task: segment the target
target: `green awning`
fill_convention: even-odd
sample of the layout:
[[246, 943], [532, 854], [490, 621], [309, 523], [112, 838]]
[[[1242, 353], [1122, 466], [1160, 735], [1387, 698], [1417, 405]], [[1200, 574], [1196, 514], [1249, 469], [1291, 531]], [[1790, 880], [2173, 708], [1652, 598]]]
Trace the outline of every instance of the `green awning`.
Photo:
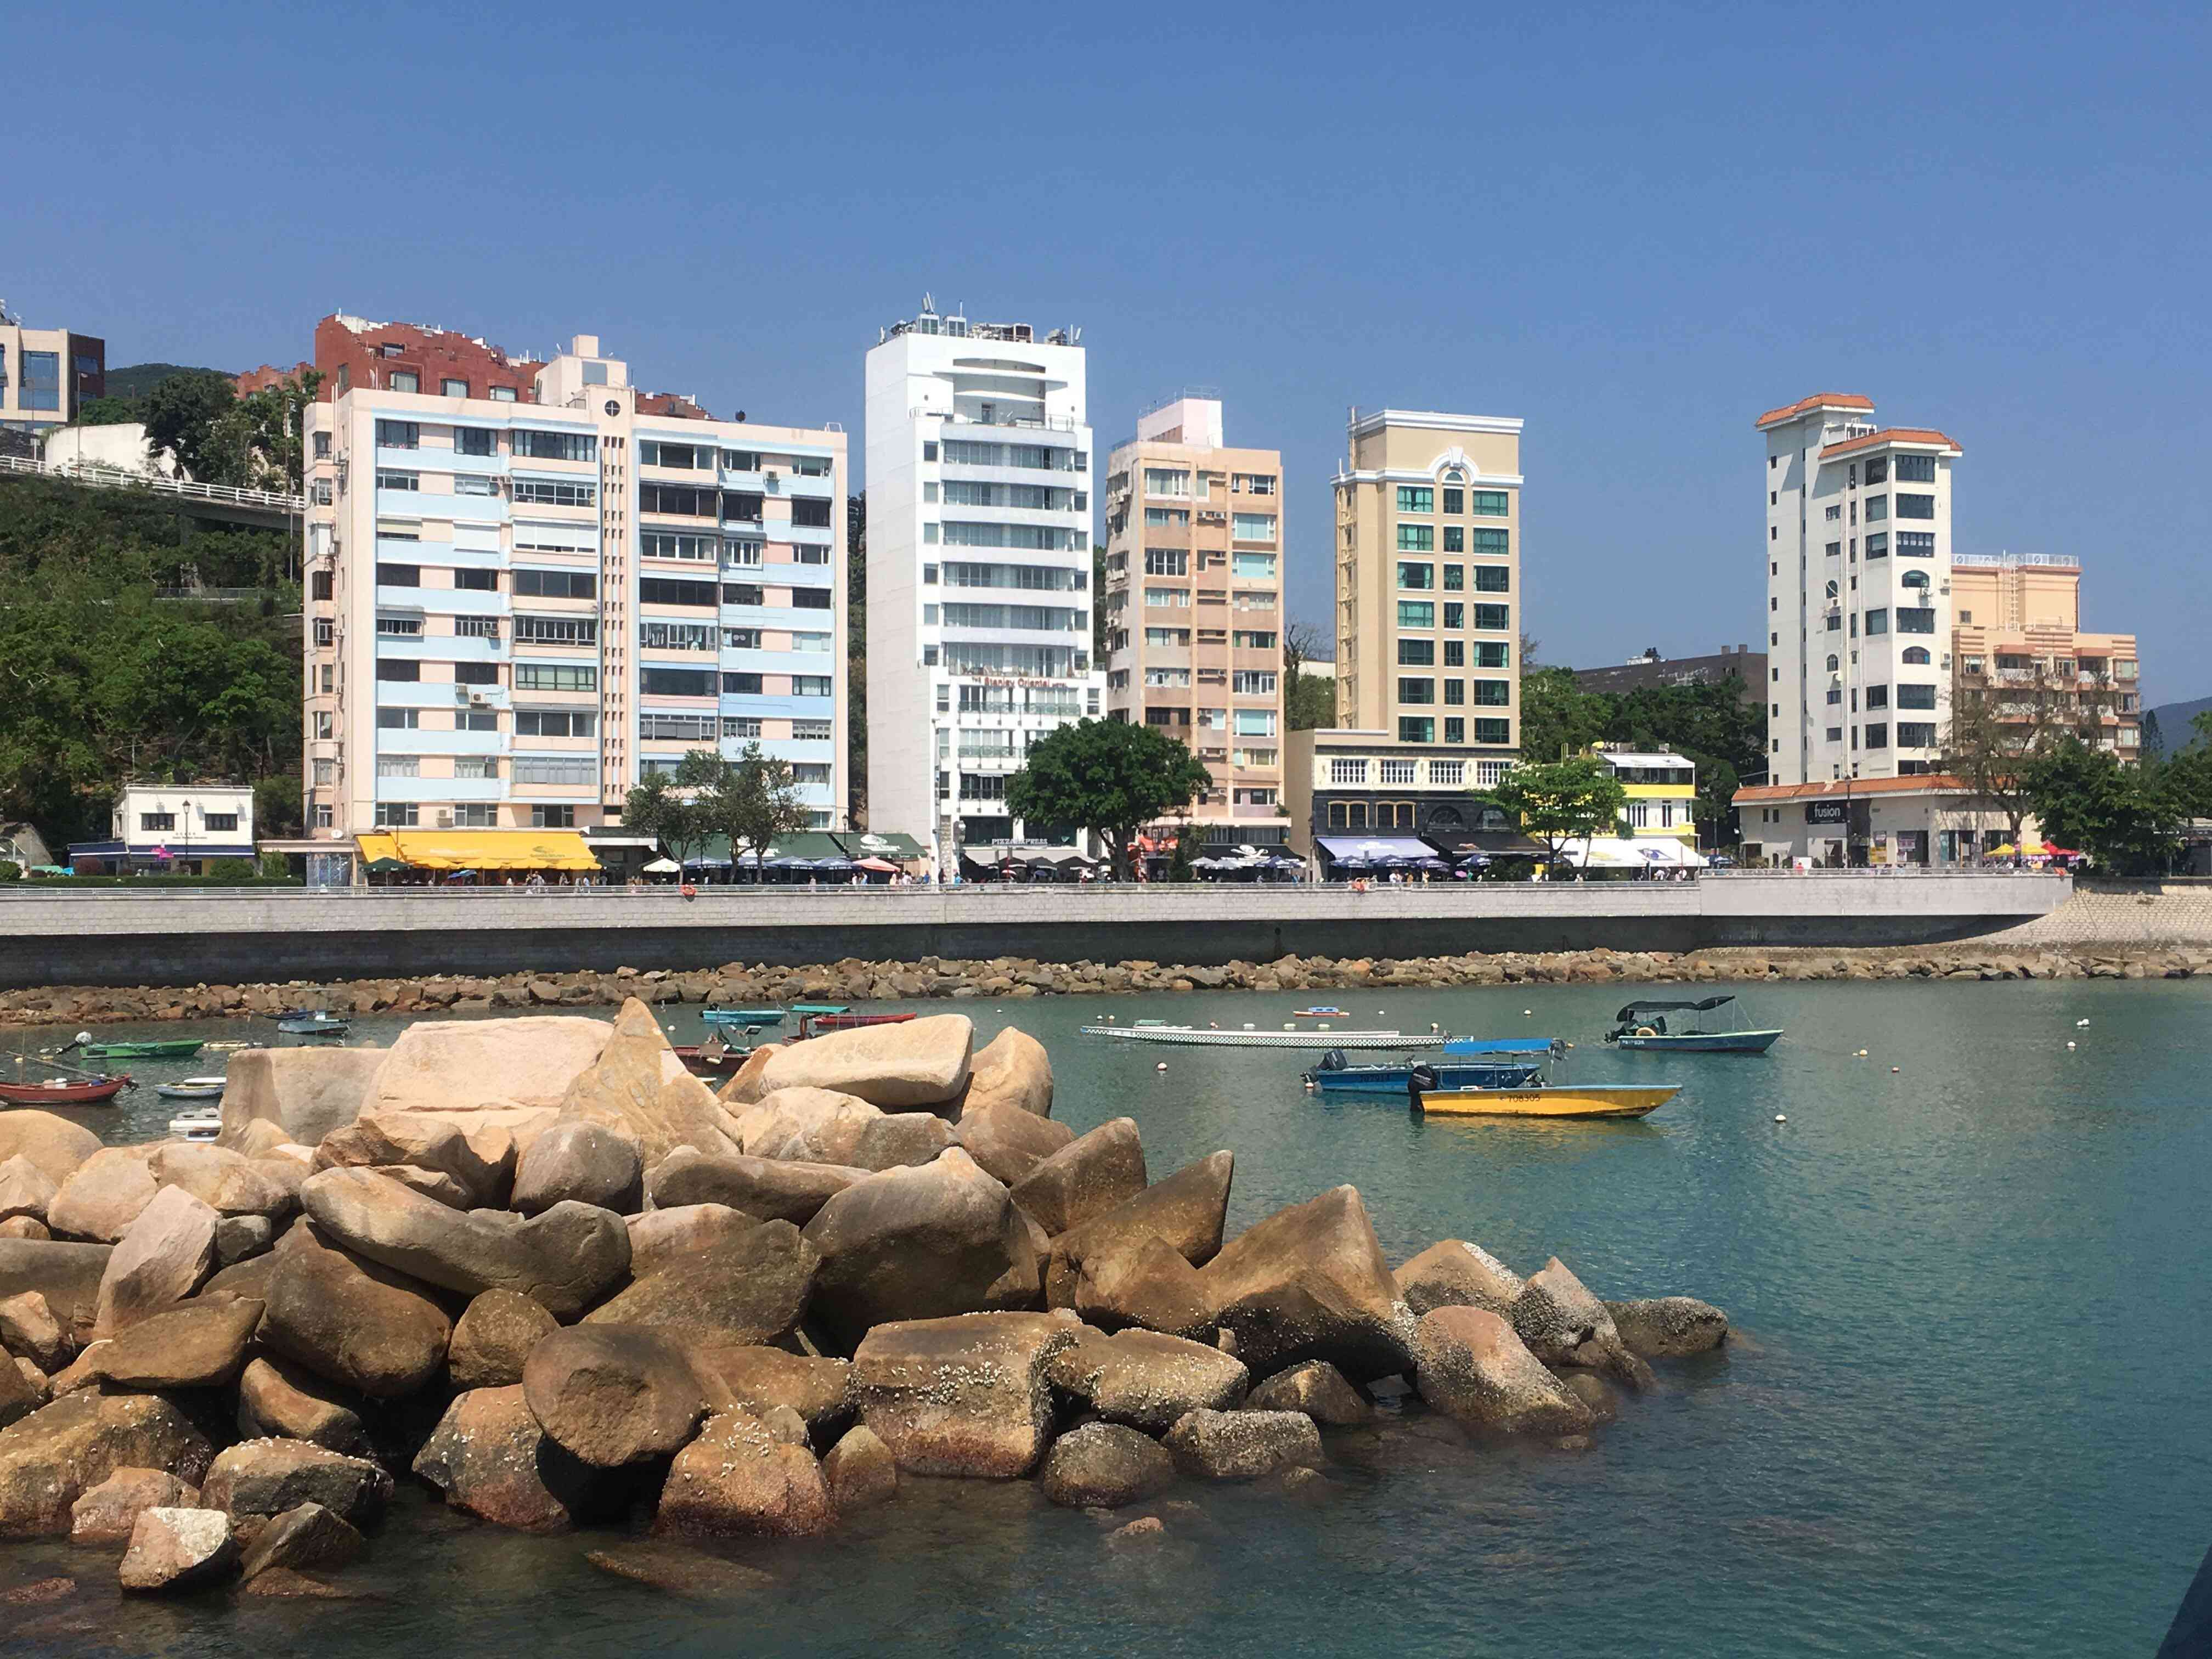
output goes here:
[[[810, 860], [848, 858], [848, 854], [829, 832], [808, 830], [778, 837], [760, 856], [768, 860], [782, 858]], [[684, 856], [712, 863], [732, 861], [732, 855], [728, 838], [713, 836], [696, 846], [686, 846]], [[747, 848], [740, 857], [748, 866], [754, 861], [755, 851]]]
[[835, 837], [842, 845], [847, 855], [856, 860], [865, 857], [875, 857], [894, 861], [927, 858], [927, 848], [912, 836], [902, 832], [847, 831], [838, 833]]

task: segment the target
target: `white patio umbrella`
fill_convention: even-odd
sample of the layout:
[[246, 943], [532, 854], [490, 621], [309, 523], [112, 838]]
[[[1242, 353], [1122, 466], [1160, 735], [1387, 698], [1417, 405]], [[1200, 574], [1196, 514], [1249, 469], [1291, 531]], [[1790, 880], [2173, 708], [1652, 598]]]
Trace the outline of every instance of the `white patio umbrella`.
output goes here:
[[646, 873], [679, 873], [682, 866], [675, 861], [665, 856], [654, 860], [641, 866]]

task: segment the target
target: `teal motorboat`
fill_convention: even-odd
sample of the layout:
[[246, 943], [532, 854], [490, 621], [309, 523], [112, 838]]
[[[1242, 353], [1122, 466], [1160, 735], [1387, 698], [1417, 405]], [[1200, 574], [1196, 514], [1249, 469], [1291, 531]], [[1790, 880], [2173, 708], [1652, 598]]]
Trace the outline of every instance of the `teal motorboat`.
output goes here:
[[783, 1008], [709, 1008], [702, 1010], [701, 1018], [709, 1027], [731, 1027], [756, 1030], [780, 1027], [787, 1016]]
[[[1551, 1038], [1479, 1039], [1462, 1037], [1445, 1040], [1439, 1057], [1418, 1063], [1425, 1087], [1447, 1089], [1516, 1088], [1527, 1085], [1540, 1075], [1547, 1061], [1563, 1045]], [[1398, 1063], [1352, 1064], [1341, 1051], [1332, 1050], [1303, 1076], [1306, 1084], [1324, 1096], [1371, 1096], [1405, 1100], [1417, 1066], [1411, 1058]]]
[[1633, 1002], [1618, 1011], [1615, 1025], [1601, 1040], [1622, 1050], [1763, 1054], [1784, 1034], [1782, 1029], [1754, 1029], [1741, 1020], [1740, 1006], [1719, 1020], [1707, 1018], [1737, 1003], [1734, 995], [1724, 994], [1698, 1000], [1650, 1000]]

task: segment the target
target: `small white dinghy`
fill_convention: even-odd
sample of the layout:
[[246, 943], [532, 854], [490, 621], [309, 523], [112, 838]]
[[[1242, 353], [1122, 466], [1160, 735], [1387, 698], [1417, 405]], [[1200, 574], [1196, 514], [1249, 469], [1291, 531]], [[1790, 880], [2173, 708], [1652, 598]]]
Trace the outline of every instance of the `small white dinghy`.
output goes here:
[[156, 1085], [156, 1093], [164, 1099], [212, 1101], [219, 1099], [223, 1093], [227, 1080], [223, 1076], [188, 1077], [177, 1082]]
[[171, 1119], [167, 1126], [170, 1134], [194, 1142], [214, 1142], [221, 1129], [222, 1122], [219, 1112], [208, 1109]]

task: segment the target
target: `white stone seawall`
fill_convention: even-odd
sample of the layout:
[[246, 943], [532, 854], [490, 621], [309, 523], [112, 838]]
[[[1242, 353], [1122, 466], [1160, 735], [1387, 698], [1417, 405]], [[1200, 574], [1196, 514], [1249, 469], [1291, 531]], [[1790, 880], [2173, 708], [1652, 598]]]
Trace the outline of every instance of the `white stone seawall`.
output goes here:
[[2047, 916], [2070, 896], [2068, 878], [2026, 872], [1758, 872], [1713, 874], [1694, 882], [1506, 883], [1370, 888], [1243, 884], [874, 888], [703, 888], [689, 899], [674, 889], [361, 889], [344, 891], [185, 890], [155, 893], [15, 885], [0, 891], [0, 989], [57, 985], [182, 985], [282, 980], [609, 970], [626, 963], [693, 971], [734, 961], [787, 966], [839, 961], [1017, 957], [1055, 963], [1139, 959], [1200, 965], [1271, 961], [1287, 955], [1363, 957], [1483, 953], [1915, 945], [1984, 937]]

